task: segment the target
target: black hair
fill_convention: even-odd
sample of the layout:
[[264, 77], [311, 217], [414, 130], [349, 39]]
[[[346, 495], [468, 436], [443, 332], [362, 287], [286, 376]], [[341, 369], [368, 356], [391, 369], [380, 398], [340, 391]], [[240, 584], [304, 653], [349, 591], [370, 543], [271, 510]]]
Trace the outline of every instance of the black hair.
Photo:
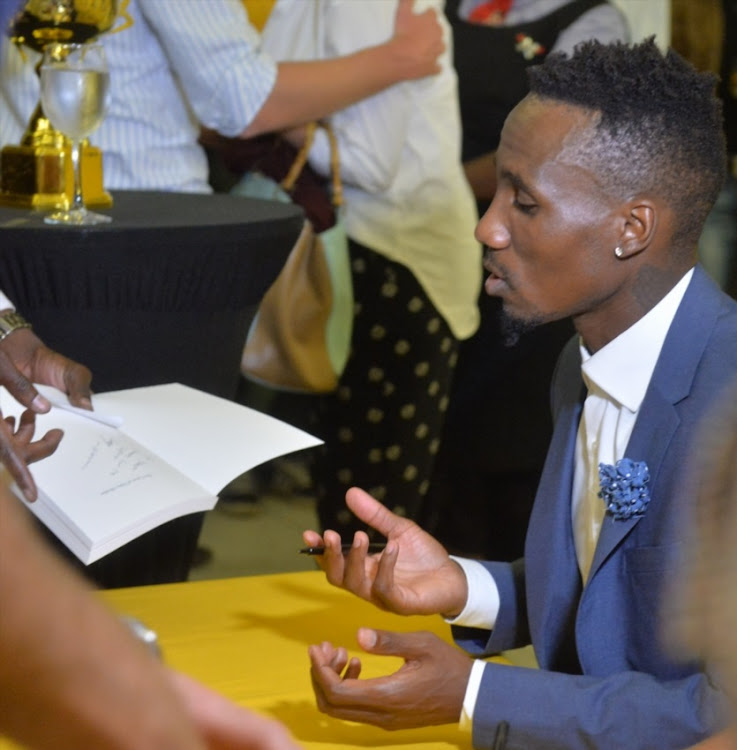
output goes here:
[[577, 45], [570, 57], [562, 53], [550, 54], [543, 64], [529, 69], [530, 94], [567, 103], [598, 113], [598, 119], [593, 138], [583, 140], [574, 148], [587, 167], [595, 169], [605, 188], [622, 198], [653, 191], [666, 200], [676, 215], [676, 232], [680, 240], [692, 243], [696, 241], [726, 177], [726, 146], [723, 127], [721, 102], [716, 95], [716, 77], [709, 73], [701, 73], [672, 49], [663, 54], [651, 37], [638, 44], [587, 42]]

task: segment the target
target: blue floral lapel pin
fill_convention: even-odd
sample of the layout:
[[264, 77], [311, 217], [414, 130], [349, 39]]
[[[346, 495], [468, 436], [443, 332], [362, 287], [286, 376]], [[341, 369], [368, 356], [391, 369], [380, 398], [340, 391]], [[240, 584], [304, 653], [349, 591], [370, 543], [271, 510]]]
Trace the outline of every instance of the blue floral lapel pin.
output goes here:
[[603, 499], [608, 513], [616, 520], [626, 520], [643, 515], [650, 500], [650, 495], [648, 486], [650, 475], [646, 461], [634, 461], [628, 458], [621, 458], [614, 466], [600, 463], [599, 468], [600, 489], [598, 496]]

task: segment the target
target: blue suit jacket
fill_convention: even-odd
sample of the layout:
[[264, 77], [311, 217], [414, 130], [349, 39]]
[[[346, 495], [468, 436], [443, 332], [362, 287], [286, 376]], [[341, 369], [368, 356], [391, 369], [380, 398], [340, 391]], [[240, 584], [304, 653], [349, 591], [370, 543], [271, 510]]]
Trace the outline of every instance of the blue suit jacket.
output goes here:
[[[500, 591], [501, 609], [493, 632], [454, 627], [456, 641], [474, 655], [485, 655], [532, 642], [541, 671], [490, 664], [485, 669], [474, 714], [473, 741], [475, 747], [540, 748], [623, 748], [680, 749], [699, 741], [719, 726], [722, 698], [698, 665], [677, 660], [662, 644], [662, 598], [667, 580], [676, 567], [683, 545], [683, 514], [692, 494], [686, 492], [686, 464], [705, 411], [726, 384], [737, 376], [737, 303], [722, 293], [698, 265], [665, 341], [625, 455], [649, 465], [651, 500], [643, 517], [622, 521], [605, 516], [587, 587], [582, 593], [572, 534], [571, 501], [575, 441], [584, 392], [577, 339], [570, 341], [561, 355], [553, 381], [554, 432], [529, 525], [524, 559], [511, 564], [487, 563]], [[501, 721], [508, 724], [506, 744], [494, 743]]]

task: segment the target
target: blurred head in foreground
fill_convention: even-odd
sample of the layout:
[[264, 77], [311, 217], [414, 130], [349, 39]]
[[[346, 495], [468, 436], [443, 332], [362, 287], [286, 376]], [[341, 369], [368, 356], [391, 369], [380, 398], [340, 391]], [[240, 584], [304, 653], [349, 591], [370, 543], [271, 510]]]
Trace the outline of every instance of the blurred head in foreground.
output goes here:
[[[732, 707], [732, 724], [737, 727], [737, 380], [719, 398], [705, 422], [696, 461], [695, 490], [698, 496], [690, 523], [691, 539], [687, 554], [685, 571], [675, 581], [673, 600], [675, 610], [666, 617], [667, 636], [674, 642], [676, 648], [686, 648], [695, 656], [708, 664], [714, 676], [723, 686], [730, 699]], [[737, 735], [730, 746], [737, 748]]]

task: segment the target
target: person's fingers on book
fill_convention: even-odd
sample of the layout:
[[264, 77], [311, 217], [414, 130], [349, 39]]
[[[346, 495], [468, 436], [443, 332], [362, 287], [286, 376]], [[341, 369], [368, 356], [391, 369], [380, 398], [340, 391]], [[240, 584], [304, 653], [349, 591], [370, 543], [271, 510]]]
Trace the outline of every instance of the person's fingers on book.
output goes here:
[[[22, 405], [39, 413], [46, 413], [50, 408], [50, 404], [36, 389], [33, 384], [16, 365], [14, 361], [5, 349], [0, 349], [0, 385], [4, 386], [10, 394]], [[16, 331], [14, 335], [22, 335], [26, 331]]]
[[14, 442], [22, 449], [25, 460], [27, 464], [41, 460], [51, 455], [57, 448], [64, 434], [62, 430], [57, 428], [50, 429], [40, 438], [33, 440], [36, 424], [36, 414], [29, 409], [23, 412], [21, 416], [14, 434]]
[[67, 394], [69, 402], [76, 407], [92, 410], [91, 397], [91, 388], [92, 374], [89, 368], [58, 353], [41, 344], [37, 349], [34, 359], [33, 377], [37, 382], [53, 386]]
[[92, 373], [87, 367], [68, 359], [64, 358], [66, 361], [64, 375], [64, 381], [69, 400], [72, 405], [89, 410], [93, 410], [91, 399], [91, 387]]
[[63, 436], [63, 431], [55, 428], [50, 430], [40, 438], [33, 440], [36, 424], [36, 414], [29, 409], [22, 413], [13, 436], [14, 442], [22, 453], [27, 464], [38, 461], [51, 455], [57, 448]]
[[0, 461], [6, 468], [28, 502], [34, 502], [37, 498], [37, 489], [24, 457], [19, 452], [16, 445], [12, 428], [5, 419], [0, 419]]
[[28, 328], [15, 331], [2, 342], [3, 346], [0, 352], [0, 377], [12, 395], [21, 403], [37, 412], [47, 412], [50, 407], [49, 402], [35, 390], [33, 383], [39, 383], [52, 386], [66, 393], [72, 405], [91, 410], [90, 389], [92, 374], [88, 368], [49, 348]]
[[26, 451], [26, 461], [30, 464], [46, 458], [53, 454], [57, 449], [62, 439], [64, 434], [61, 429], [51, 429], [39, 439], [28, 444]]

